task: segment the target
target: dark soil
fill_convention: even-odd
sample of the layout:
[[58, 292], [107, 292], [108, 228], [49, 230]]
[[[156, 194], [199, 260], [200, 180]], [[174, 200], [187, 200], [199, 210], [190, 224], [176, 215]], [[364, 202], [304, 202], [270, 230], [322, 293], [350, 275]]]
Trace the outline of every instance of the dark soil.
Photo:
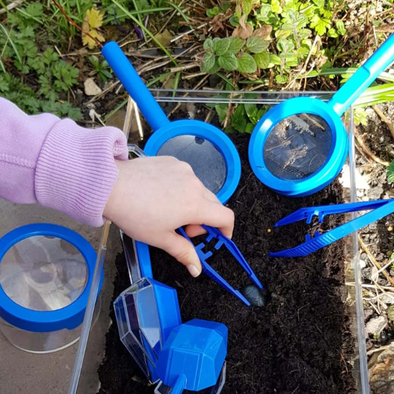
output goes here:
[[[337, 181], [321, 192], [307, 198], [293, 199], [278, 196], [259, 182], [251, 171], [247, 158], [249, 135], [233, 135], [242, 160], [242, 178], [237, 191], [228, 204], [236, 213], [236, 225], [233, 239], [236, 243], [255, 272], [270, 293], [271, 300], [265, 308], [247, 307], [204, 275], [197, 279], [191, 278], [184, 268], [162, 251], [152, 250], [151, 255], [155, 279], [177, 289], [183, 322], [195, 318], [218, 321], [226, 324], [229, 330], [226, 383], [223, 394], [334, 394], [355, 393], [351, 365], [345, 361], [351, 359], [354, 347], [347, 310], [344, 301], [344, 262], [343, 242], [338, 242], [304, 258], [290, 259], [275, 259], [268, 257], [268, 252], [288, 248], [304, 241], [308, 227], [304, 223], [273, 229], [274, 224], [283, 217], [301, 207], [342, 202], [342, 189]], [[115, 318], [112, 311], [113, 324], [107, 334], [106, 357], [99, 371], [101, 383], [100, 394], [152, 394], [155, 387], [147, 385], [143, 375], [119, 340]], [[244, 284], [241, 271], [220, 252], [209, 261], [227, 280]], [[128, 287], [129, 283], [124, 255], [120, 255], [117, 260], [118, 274], [115, 283], [115, 296]], [[341, 219], [336, 217], [323, 224], [324, 229], [337, 226]]]
[[[392, 184], [387, 181], [387, 170], [385, 166], [378, 163], [363, 153], [359, 151], [357, 157], [357, 167], [360, 173], [365, 179], [369, 187], [367, 190], [358, 190], [358, 196], [360, 200], [364, 200], [387, 199], [394, 198], [394, 189]], [[360, 231], [360, 236], [378, 263], [383, 267], [389, 262], [394, 249], [394, 215], [390, 215], [379, 221], [373, 223]], [[368, 118], [368, 122], [366, 126], [359, 126], [358, 133], [368, 148], [379, 158], [387, 162], [391, 162], [394, 158], [394, 140], [386, 124], [382, 122], [373, 109], [367, 109]], [[376, 339], [371, 333], [367, 339], [367, 349], [376, 348], [386, 344], [391, 341], [394, 334], [393, 327], [386, 327], [382, 334], [388, 336], [388, 340], [382, 340], [380, 335]], [[361, 255], [362, 273], [364, 283], [373, 284], [372, 276], [377, 270], [373, 268], [366, 253], [362, 251]], [[379, 106], [381, 110], [390, 121], [394, 122], [394, 107], [393, 102]], [[364, 312], [366, 323], [379, 316], [370, 304], [366, 303]], [[392, 286], [383, 274], [380, 274], [377, 279], [377, 283], [381, 286]], [[394, 279], [394, 269], [389, 266], [386, 270]], [[393, 303], [392, 299], [389, 298], [381, 300], [388, 304]]]

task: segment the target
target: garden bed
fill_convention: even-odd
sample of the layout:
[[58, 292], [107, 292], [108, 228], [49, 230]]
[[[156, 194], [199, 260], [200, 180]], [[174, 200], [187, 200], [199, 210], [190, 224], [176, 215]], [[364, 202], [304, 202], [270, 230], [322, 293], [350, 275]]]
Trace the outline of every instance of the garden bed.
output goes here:
[[[264, 309], [248, 308], [204, 275], [197, 279], [191, 278], [183, 267], [162, 251], [152, 250], [151, 255], [155, 279], [177, 289], [183, 322], [195, 318], [218, 321], [225, 324], [229, 330], [226, 384], [222, 392], [226, 394], [273, 394], [319, 393], [329, 394], [356, 393], [351, 362], [354, 351], [354, 339], [351, 334], [351, 316], [345, 303], [344, 241], [340, 241], [304, 258], [290, 259], [269, 258], [267, 252], [288, 248], [304, 241], [308, 228], [304, 223], [277, 228], [272, 228], [278, 220], [300, 207], [344, 202], [342, 188], [337, 180], [324, 190], [312, 196], [298, 199], [290, 199], [277, 195], [260, 183], [251, 171], [247, 156], [249, 135], [237, 134], [231, 136], [239, 151], [242, 163], [242, 176], [238, 189], [228, 204], [236, 213], [236, 224], [233, 238], [249, 263], [270, 294], [270, 302]], [[145, 378], [119, 339], [115, 318], [112, 311], [113, 324], [107, 335], [106, 356], [99, 372], [101, 383], [101, 394], [135, 394], [153, 393], [155, 387], [147, 385]], [[231, 283], [245, 284], [242, 272], [233, 262], [218, 254], [210, 263]], [[120, 255], [116, 262], [118, 273], [115, 283], [114, 298], [130, 285], [124, 256]], [[329, 217], [321, 227], [325, 229], [337, 226], [343, 218]]]

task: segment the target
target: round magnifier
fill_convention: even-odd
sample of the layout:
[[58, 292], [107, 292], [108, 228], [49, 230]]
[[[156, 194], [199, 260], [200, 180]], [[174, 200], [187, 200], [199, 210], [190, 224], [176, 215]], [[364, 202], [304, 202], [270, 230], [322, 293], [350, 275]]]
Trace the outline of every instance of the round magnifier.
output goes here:
[[[286, 101], [270, 110], [255, 127], [249, 145], [249, 160], [252, 168], [257, 177], [265, 184], [280, 194], [291, 196], [303, 196], [311, 194], [325, 187], [339, 174], [346, 159], [348, 151], [348, 139], [346, 131], [339, 117], [330, 106], [319, 100], [310, 98], [297, 98]], [[298, 113], [300, 107], [305, 109], [307, 105], [311, 109], [307, 112]], [[274, 123], [271, 119], [278, 119]]]
[[170, 155], [190, 164], [197, 176], [208, 189], [215, 193], [219, 200], [223, 203], [227, 202], [237, 188], [241, 174], [241, 165], [239, 155], [233, 143], [224, 132], [207, 123], [196, 120], [182, 120], [171, 122], [156, 101], [116, 42], [110, 42], [104, 45], [102, 52], [111, 67], [130, 95], [137, 104], [142, 113], [154, 131], [144, 148], [145, 153], [150, 156], [161, 155]]
[[348, 139], [346, 131], [340, 118], [344, 113], [364, 91], [394, 59], [394, 34], [386, 41], [331, 99], [328, 103], [312, 98], [296, 98], [285, 101], [269, 110], [254, 128], [249, 145], [249, 160], [254, 173], [263, 183], [279, 193], [288, 196], [304, 196], [312, 194], [322, 189], [334, 180], [341, 170], [348, 154]]

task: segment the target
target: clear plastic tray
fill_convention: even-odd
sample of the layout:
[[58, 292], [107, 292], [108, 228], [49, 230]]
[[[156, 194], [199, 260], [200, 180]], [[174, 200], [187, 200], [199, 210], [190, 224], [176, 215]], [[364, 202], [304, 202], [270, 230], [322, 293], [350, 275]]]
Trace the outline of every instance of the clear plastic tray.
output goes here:
[[[68, 389], [77, 347], [75, 345], [62, 352], [42, 357], [41, 362], [38, 366], [34, 356], [17, 351], [7, 354], [7, 363], [3, 363], [0, 367], [0, 376], [4, 394], [9, 394], [18, 391], [18, 387], [24, 387], [30, 392], [40, 392], [40, 394], [52, 394], [54, 390], [65, 393]], [[355, 348], [352, 360], [347, 360], [354, 367], [353, 371], [358, 393], [369, 394], [368, 371], [365, 344], [362, 292], [358, 255], [357, 233], [346, 238], [345, 245], [346, 283], [344, 301], [349, 306], [350, 316], [353, 323], [352, 330], [355, 340]], [[230, 92], [207, 90], [196, 91], [190, 90], [151, 90], [168, 114], [172, 111], [175, 105], [182, 105], [185, 113], [192, 117], [196, 115], [188, 108], [188, 103], [200, 104], [253, 103], [271, 106], [292, 97], [310, 96], [328, 100], [333, 93], [327, 92]], [[97, 231], [67, 220], [64, 216], [35, 206], [28, 206], [18, 207], [13, 204], [0, 201], [0, 214], [12, 220], [2, 220], [0, 226], [0, 237], [20, 225], [38, 222], [51, 222], [69, 227], [85, 236], [89, 241], [93, 240], [93, 245], [98, 251], [100, 247]], [[353, 142], [352, 112], [350, 111], [348, 128], [351, 145], [349, 166], [350, 170], [350, 189], [344, 189], [344, 201], [356, 201], [354, 141]], [[105, 329], [109, 326], [104, 324], [95, 325], [90, 333], [89, 343], [97, 341], [98, 336], [101, 342], [105, 341]], [[96, 347], [89, 353], [89, 346], [84, 358], [83, 372], [89, 367], [97, 368], [100, 361], [93, 358], [98, 352]], [[87, 383], [83, 381], [84, 373], [79, 383], [78, 393], [95, 394], [97, 390], [97, 383], [91, 383], [87, 391]], [[103, 290], [111, 295], [112, 291], [107, 288], [112, 281], [113, 275], [110, 280], [105, 280]], [[107, 259], [105, 266], [114, 265]], [[16, 379], [16, 368], [21, 379]], [[51, 374], [47, 373], [50, 368]], [[23, 362], [18, 361], [23, 358]]]
[[[258, 104], [272, 106], [292, 97], [306, 96], [319, 98], [325, 101], [330, 99], [332, 92], [250, 92], [203, 90], [199, 91], [187, 90], [171, 90], [153, 89], [152, 92], [170, 118], [175, 120], [174, 113], [177, 108], [181, 107], [183, 114], [189, 114], [190, 118], [201, 118], [198, 113], [193, 112], [197, 109], [189, 104], [201, 104], [211, 106], [217, 104]], [[355, 341], [354, 352], [350, 360], [346, 360], [353, 368], [353, 373], [358, 393], [369, 394], [369, 384], [364, 329], [361, 277], [360, 273], [358, 249], [357, 234], [353, 234], [344, 240], [344, 251], [345, 277], [343, 302], [347, 304], [352, 324], [352, 331]], [[350, 153], [347, 167], [349, 172], [348, 176], [350, 180], [348, 187], [344, 189], [344, 202], [356, 202], [355, 171], [356, 166], [354, 144], [354, 122], [353, 112], [351, 108], [346, 115], [346, 128], [349, 134], [350, 144]], [[210, 116], [201, 120], [210, 121], [215, 111], [211, 111]], [[148, 126], [144, 123], [146, 128], [143, 132], [150, 132]], [[349, 215], [345, 220], [351, 220], [353, 216]]]

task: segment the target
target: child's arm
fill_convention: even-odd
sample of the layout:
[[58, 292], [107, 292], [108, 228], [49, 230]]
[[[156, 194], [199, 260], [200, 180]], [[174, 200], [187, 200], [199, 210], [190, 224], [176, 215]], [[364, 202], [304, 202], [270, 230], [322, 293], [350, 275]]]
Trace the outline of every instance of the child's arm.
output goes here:
[[225, 235], [231, 237], [234, 224], [234, 213], [220, 203], [214, 194], [205, 188], [195, 175], [189, 165], [171, 157], [153, 157], [128, 160], [126, 138], [120, 130], [110, 127], [95, 129], [84, 129], [71, 120], [62, 120], [50, 114], [28, 116], [10, 102], [0, 98], [0, 197], [18, 203], [36, 203], [63, 212], [81, 222], [94, 226], [102, 226], [105, 217], [112, 221], [131, 237], [154, 246], [164, 249], [187, 267], [194, 277], [201, 273], [201, 266], [193, 246], [184, 238], [174, 231], [181, 226], [188, 225], [186, 231], [190, 237], [203, 233], [201, 224], [220, 228]]
[[39, 203], [44, 206], [58, 210], [81, 222], [94, 226], [100, 226], [104, 223], [103, 214], [105, 205], [118, 176], [118, 171], [114, 158], [125, 161], [128, 157], [126, 139], [120, 130], [110, 127], [95, 129], [88, 129], [80, 127], [70, 119], [61, 120], [52, 114], [28, 116], [12, 103], [0, 97], [0, 197], [16, 203]]

